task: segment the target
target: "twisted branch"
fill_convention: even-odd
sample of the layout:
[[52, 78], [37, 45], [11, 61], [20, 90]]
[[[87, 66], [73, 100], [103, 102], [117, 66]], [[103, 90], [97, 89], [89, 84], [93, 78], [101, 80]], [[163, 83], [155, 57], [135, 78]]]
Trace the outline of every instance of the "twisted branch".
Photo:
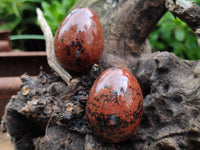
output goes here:
[[54, 50], [54, 39], [50, 28], [45, 19], [43, 15], [43, 12], [38, 8], [36, 9], [37, 17], [38, 21], [41, 27], [41, 31], [42, 30], [45, 37], [46, 47], [47, 60], [50, 67], [57, 73], [58, 73], [59, 76], [68, 84], [70, 84], [70, 82], [72, 78], [70, 74], [60, 65], [56, 59], [56, 58]]

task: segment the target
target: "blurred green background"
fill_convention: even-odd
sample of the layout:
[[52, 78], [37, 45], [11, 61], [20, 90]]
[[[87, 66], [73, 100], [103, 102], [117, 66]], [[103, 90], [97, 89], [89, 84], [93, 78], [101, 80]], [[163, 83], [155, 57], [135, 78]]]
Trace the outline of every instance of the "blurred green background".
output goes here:
[[43, 34], [41, 30], [37, 21], [36, 8], [38, 7], [42, 9], [44, 13], [44, 15], [54, 34], [55, 34], [57, 28], [63, 19], [66, 15], [70, 8], [74, 5], [77, 0], [0, 0], [0, 31], [7, 30], [11, 32], [11, 36], [12, 44], [13, 49], [19, 49], [27, 51], [40, 51], [45, 50], [45, 46]]
[[[156, 29], [149, 35], [149, 40], [153, 51], [167, 51], [175, 53], [175, 54], [181, 58], [191, 60], [195, 60], [200, 59], [200, 46], [198, 46], [197, 42], [197, 38], [193, 31], [183, 22], [178, 18], [176, 18], [169, 12], [167, 12], [161, 19], [157, 25]], [[192, 1], [200, 6], [200, 0], [189, 0]]]
[[[35, 11], [36, 7], [40, 7], [43, 11], [46, 19], [51, 28], [54, 35], [59, 25], [71, 7], [75, 4], [77, 0], [16, 0], [0, 0], [0, 31], [7, 30], [11, 32], [12, 47], [14, 48], [21, 49], [27, 51], [38, 51], [45, 50], [44, 39], [36, 18], [36, 13]], [[162, 18], [157, 25], [155, 29], [149, 36], [149, 40], [153, 51], [169, 51], [174, 53], [178, 56], [185, 59], [194, 60], [200, 59], [200, 48], [197, 43], [197, 39], [195, 34], [190, 30], [186, 24], [182, 22], [179, 18], [175, 18], [170, 12], [167, 12]], [[200, 0], [190, 0], [199, 5], [200, 5]]]

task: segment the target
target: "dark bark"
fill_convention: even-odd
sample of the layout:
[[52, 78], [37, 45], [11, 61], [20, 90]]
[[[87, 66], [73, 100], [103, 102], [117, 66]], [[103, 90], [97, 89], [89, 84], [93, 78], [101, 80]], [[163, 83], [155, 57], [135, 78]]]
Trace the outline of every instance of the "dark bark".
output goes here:
[[[162, 52], [151, 53], [148, 43], [146, 39], [155, 26], [157, 22], [166, 10], [164, 6], [164, 1], [139, 0], [141, 1], [131, 0], [117, 1], [113, 0], [112, 2], [98, 0], [92, 1], [83, 0], [77, 3], [75, 7], [82, 6], [88, 6], [94, 9], [100, 17], [104, 31], [105, 41], [105, 48], [97, 69], [93, 68], [83, 75], [74, 76], [71, 82], [67, 85], [56, 73], [49, 75], [42, 70], [37, 78], [32, 78], [27, 75], [22, 75], [22, 82], [21, 91], [16, 95], [12, 97], [7, 106], [2, 124], [7, 130], [16, 146], [20, 150], [34, 149], [41, 150], [53, 150], [84, 149], [88, 150], [115, 149], [125, 150], [154, 149], [164, 150], [168, 149], [173, 150], [189, 149], [194, 150], [199, 148], [200, 144], [200, 83], [200, 62], [183, 60], [168, 52]], [[135, 135], [127, 141], [117, 144], [111, 144], [103, 142], [95, 137], [95, 133], [91, 132], [87, 125], [87, 121], [85, 115], [85, 107], [90, 89], [94, 81], [102, 71], [111, 66], [115, 66], [119, 65], [128, 69], [136, 76], [141, 86], [144, 98], [144, 109], [142, 121]]]

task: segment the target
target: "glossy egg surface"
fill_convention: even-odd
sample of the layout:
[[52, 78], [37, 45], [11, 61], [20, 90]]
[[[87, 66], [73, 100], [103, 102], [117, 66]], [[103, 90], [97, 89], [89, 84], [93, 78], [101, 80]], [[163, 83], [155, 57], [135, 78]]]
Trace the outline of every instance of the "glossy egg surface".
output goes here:
[[74, 72], [84, 72], [91, 68], [91, 66], [95, 63], [97, 63], [101, 56], [103, 49], [103, 32], [102, 27], [97, 15], [96, 15], [94, 11], [89, 8], [78, 8], [73, 11], [63, 20], [56, 33], [54, 43], [54, 48], [57, 59], [62, 66], [69, 71]]
[[138, 127], [142, 117], [143, 107], [143, 98], [141, 89], [138, 83], [136, 78], [127, 70], [123, 68], [117, 67], [113, 67], [108, 69], [101, 74], [96, 80], [93, 85], [90, 91], [88, 100], [86, 108], [86, 115], [88, 122], [89, 126], [95, 135], [101, 137], [104, 141], [113, 143], [117, 143], [125, 141], [133, 135]]

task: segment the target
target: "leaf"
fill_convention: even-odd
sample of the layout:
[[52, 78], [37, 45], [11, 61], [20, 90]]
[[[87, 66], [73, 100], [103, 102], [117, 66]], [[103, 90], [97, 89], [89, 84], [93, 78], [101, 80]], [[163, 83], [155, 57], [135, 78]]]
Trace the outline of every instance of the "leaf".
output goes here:
[[12, 35], [10, 36], [10, 40], [14, 40], [27, 39], [41, 40], [45, 40], [44, 35], [34, 35], [30, 34], [32, 35], [28, 34], [30, 35]]
[[186, 36], [186, 34], [183, 28], [177, 28], [175, 31], [175, 36], [176, 40], [180, 41], [180, 42], [184, 40]]
[[40, 4], [43, 4], [41, 5], [43, 9], [44, 15], [49, 25], [52, 30], [53, 34], [55, 35], [57, 29], [60, 24], [64, 18], [67, 14], [67, 13], [70, 9], [72, 6], [77, 0], [59, 0], [61, 1], [56, 1], [48, 2], [44, 1]]
[[157, 49], [162, 50], [166, 49], [165, 48], [165, 45], [162, 43], [158, 43], [160, 42], [156, 43], [156, 45]]

